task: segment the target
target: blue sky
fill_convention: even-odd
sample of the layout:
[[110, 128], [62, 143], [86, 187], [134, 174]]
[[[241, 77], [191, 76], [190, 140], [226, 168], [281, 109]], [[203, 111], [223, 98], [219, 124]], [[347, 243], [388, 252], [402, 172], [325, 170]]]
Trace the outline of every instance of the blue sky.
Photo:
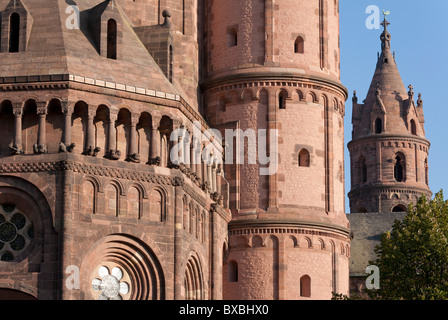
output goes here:
[[[355, 89], [360, 101], [364, 100], [374, 73], [377, 60], [377, 52], [381, 50], [379, 38], [382, 30], [369, 30], [366, 26], [366, 21], [370, 15], [365, 12], [369, 5], [375, 5], [390, 12], [388, 19], [391, 24], [388, 28], [392, 36], [391, 45], [392, 49], [396, 54], [396, 61], [405, 86], [412, 84], [416, 95], [421, 92], [424, 105], [426, 137], [431, 141], [429, 160], [430, 168], [429, 172], [430, 188], [435, 193], [443, 189], [445, 198], [448, 197], [448, 133], [448, 102], [446, 98], [448, 93], [448, 26], [446, 22], [448, 14], [448, 1], [436, 0], [423, 1], [409, 0], [380, 1], [348, 0], [340, 0], [341, 67], [341, 80], [350, 93], [346, 104], [345, 133], [346, 144], [351, 140], [352, 93]], [[346, 193], [350, 192], [350, 158], [346, 147]], [[346, 199], [346, 209], [349, 213], [349, 203]]]

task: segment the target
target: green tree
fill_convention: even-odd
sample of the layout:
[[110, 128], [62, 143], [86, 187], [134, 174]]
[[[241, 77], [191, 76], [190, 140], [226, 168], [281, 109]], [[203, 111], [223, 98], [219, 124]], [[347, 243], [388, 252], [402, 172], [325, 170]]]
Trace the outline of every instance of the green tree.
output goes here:
[[423, 195], [415, 205], [411, 204], [408, 209], [408, 213], [402, 221], [395, 221], [392, 230], [383, 234], [380, 243], [375, 250], [378, 259], [370, 263], [379, 267], [380, 273], [380, 289], [368, 291], [372, 299], [395, 300], [443, 300], [448, 299], [448, 202], [443, 199], [443, 191], [440, 191], [433, 200], [429, 200]]

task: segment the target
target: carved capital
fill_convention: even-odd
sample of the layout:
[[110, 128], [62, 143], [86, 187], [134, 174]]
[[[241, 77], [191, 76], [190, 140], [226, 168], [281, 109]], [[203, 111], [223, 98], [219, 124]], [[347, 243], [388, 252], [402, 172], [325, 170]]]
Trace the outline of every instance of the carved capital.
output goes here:
[[61, 103], [61, 109], [64, 115], [72, 115], [74, 111], [74, 109], [75, 103], [71, 101], [66, 100], [62, 100]]
[[46, 115], [47, 113], [47, 103], [45, 102], [36, 102], [37, 112], [38, 115]]

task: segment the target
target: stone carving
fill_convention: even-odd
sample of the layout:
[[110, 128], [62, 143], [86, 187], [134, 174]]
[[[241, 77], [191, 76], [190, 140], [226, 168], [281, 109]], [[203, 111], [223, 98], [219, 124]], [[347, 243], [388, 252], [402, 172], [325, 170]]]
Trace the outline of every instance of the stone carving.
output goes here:
[[18, 147], [13, 143], [12, 142], [9, 146], [9, 148], [11, 152], [12, 155], [20, 155], [24, 153], [23, 149]]
[[40, 144], [34, 144], [33, 146], [33, 150], [35, 154], [46, 154], [48, 151], [46, 145]]
[[66, 145], [62, 142], [60, 142], [59, 148], [59, 152], [64, 153], [72, 153], [74, 148], [75, 148], [76, 144], [74, 143], [72, 143], [72, 144], [68, 146]]
[[88, 156], [96, 157], [97, 155], [101, 150], [101, 148], [97, 147], [90, 146], [85, 148], [83, 153], [81, 154]]
[[160, 166], [161, 162], [161, 158], [159, 157], [155, 157], [157, 158], [149, 159], [150, 160], [146, 163], [149, 165], [151, 165]]
[[127, 159], [127, 161], [135, 163], [140, 163], [140, 154], [136, 153], [135, 154], [129, 155]]

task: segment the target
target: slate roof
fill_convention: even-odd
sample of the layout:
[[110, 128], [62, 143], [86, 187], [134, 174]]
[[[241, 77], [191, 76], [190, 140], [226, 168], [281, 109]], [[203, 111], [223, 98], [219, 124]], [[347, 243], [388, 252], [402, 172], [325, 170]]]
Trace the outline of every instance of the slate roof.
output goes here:
[[364, 276], [366, 268], [369, 264], [369, 261], [373, 261], [376, 259], [375, 248], [380, 242], [381, 235], [385, 232], [391, 230], [393, 225], [396, 220], [402, 220], [406, 215], [406, 213], [355, 213], [346, 215], [350, 223], [353, 236], [351, 243], [350, 276]]

